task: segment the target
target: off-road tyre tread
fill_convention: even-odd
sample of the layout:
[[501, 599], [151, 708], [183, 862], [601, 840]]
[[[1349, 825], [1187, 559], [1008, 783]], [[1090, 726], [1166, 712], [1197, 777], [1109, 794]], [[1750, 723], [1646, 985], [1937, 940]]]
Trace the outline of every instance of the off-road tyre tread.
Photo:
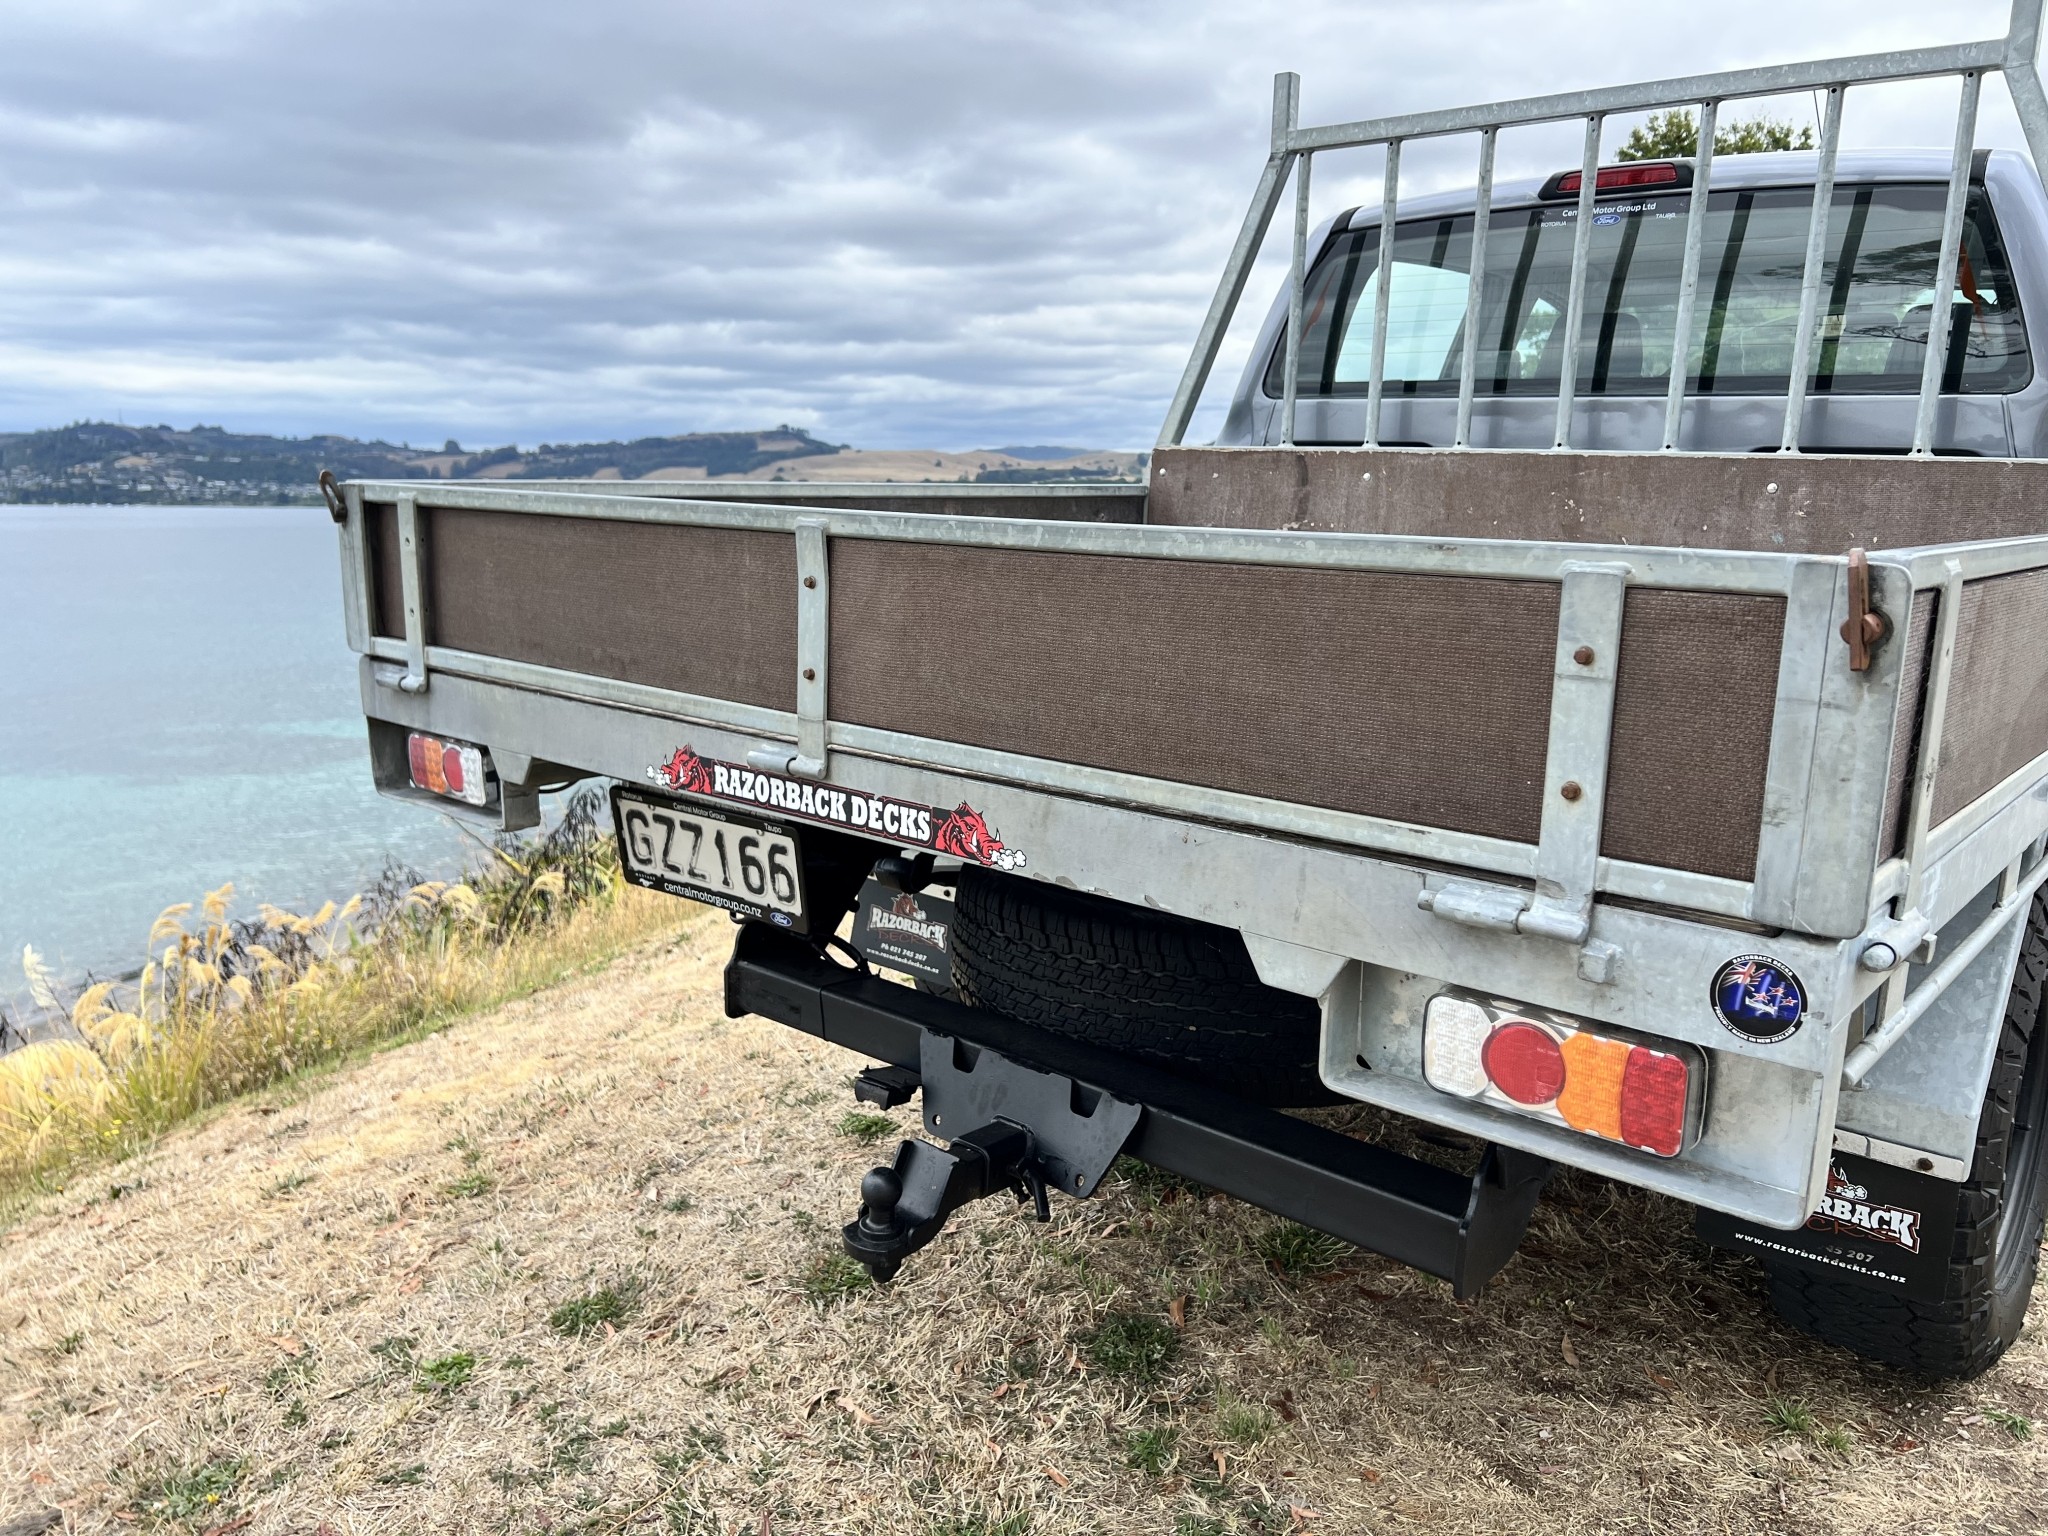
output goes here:
[[1124, 1052], [1263, 1104], [1293, 1108], [1335, 1102], [1316, 1072], [1320, 1012], [1314, 1000], [1262, 984], [1238, 932], [1000, 873], [966, 868], [958, 881], [952, 946], [954, 982], [962, 1000], [1023, 1022]]
[[[1939, 1302], [1915, 1301], [1789, 1263], [1766, 1260], [1772, 1306], [1783, 1319], [1805, 1332], [1876, 1361], [1938, 1377], [1964, 1379], [1983, 1373], [2018, 1338], [2033, 1285], [2045, 1210], [2038, 1187], [2010, 1188], [2009, 1172], [2037, 1187], [2043, 1174], [2039, 1135], [2029, 1167], [2008, 1170], [2016, 1114], [2027, 1079], [2031, 1045], [2044, 1026], [2043, 1002], [2048, 990], [2048, 892], [2036, 897], [2028, 918], [1982, 1113], [1970, 1177], [1961, 1187], [1945, 1297]], [[2001, 1247], [2021, 1243], [2002, 1286], [1996, 1276]], [[2048, 1070], [2044, 1053], [2032, 1053], [2033, 1071]], [[2004, 1220], [2008, 1193], [2018, 1201], [2010, 1221]]]

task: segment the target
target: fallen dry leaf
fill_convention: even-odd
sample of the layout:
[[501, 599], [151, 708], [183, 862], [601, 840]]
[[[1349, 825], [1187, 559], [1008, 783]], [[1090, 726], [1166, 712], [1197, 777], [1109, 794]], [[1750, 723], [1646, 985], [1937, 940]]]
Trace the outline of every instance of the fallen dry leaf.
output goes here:
[[1361, 1479], [1369, 1483], [1378, 1483], [1382, 1478], [1382, 1474], [1377, 1470], [1369, 1467], [1361, 1470], [1360, 1475]]
[[1219, 1447], [1212, 1450], [1212, 1459], [1216, 1467], [1219, 1481], [1227, 1479], [1227, 1459], [1225, 1450]]
[[1668, 1394], [1675, 1394], [1678, 1389], [1678, 1383], [1672, 1378], [1661, 1373], [1651, 1366], [1645, 1365], [1644, 1369], [1647, 1379], [1655, 1386]]
[[1185, 1294], [1175, 1296], [1168, 1304], [1168, 1313], [1170, 1321], [1175, 1328], [1185, 1327], [1188, 1304], [1191, 1298]]
[[1320, 1518], [1319, 1512], [1304, 1506], [1289, 1504], [1289, 1517], [1297, 1524], [1304, 1524], [1310, 1520]]
[[296, 1358], [304, 1353], [306, 1347], [302, 1341], [291, 1335], [271, 1336], [271, 1341], [286, 1355]]
[[1775, 1394], [1778, 1389], [1778, 1378], [1779, 1362], [1773, 1361], [1766, 1371], [1764, 1382], [1766, 1393]]
[[1297, 1421], [1299, 1415], [1292, 1401], [1291, 1392], [1284, 1391], [1279, 1397], [1269, 1400], [1269, 1406], [1274, 1408], [1285, 1422], [1292, 1423]]
[[227, 1536], [248, 1526], [253, 1521], [254, 1515], [251, 1511], [219, 1525], [209, 1527], [201, 1536]]
[[880, 1422], [878, 1418], [862, 1408], [845, 1395], [838, 1398], [838, 1406], [847, 1412], [862, 1426], [872, 1426]]
[[1004, 1382], [997, 1387], [991, 1396], [991, 1401], [998, 1401], [1011, 1391], [1014, 1384], [1009, 1382]]
[[1921, 1444], [1918, 1440], [1904, 1434], [1900, 1434], [1891, 1443], [1889, 1449], [1896, 1454], [1903, 1454], [1919, 1448]]
[[1070, 1480], [1056, 1469], [1050, 1466], [1046, 1466], [1041, 1469], [1047, 1477], [1063, 1490], [1067, 1489], [1071, 1486]]
[[1567, 1333], [1561, 1337], [1561, 1354], [1566, 1364], [1575, 1368], [1580, 1365], [1580, 1359], [1570, 1338]]

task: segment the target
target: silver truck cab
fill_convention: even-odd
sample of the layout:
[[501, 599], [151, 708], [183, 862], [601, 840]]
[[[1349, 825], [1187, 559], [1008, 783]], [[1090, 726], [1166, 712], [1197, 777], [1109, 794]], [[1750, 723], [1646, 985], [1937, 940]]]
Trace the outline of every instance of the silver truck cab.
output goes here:
[[[1931, 309], [1932, 268], [1950, 170], [1949, 156], [1934, 151], [1843, 152], [1836, 167], [1814, 373], [1800, 443], [1805, 452], [1900, 453], [1910, 445]], [[1781, 447], [1789, 346], [1819, 155], [1800, 152], [1720, 156], [1714, 164], [1678, 449], [1714, 453], [1772, 452]], [[1679, 160], [1603, 167], [1596, 203], [1571, 445], [1584, 450], [1655, 451], [1661, 447], [1692, 162]], [[2034, 364], [2026, 320], [2048, 313], [2048, 201], [2026, 157], [1999, 149], [1974, 155], [1961, 282], [1973, 302], [1957, 304], [1934, 451], [1990, 457], [2041, 457], [2048, 378]], [[1490, 211], [1481, 338], [1469, 447], [1551, 448], [1579, 173], [1499, 184]], [[1397, 215], [1381, 445], [1444, 448], [1453, 444], [1476, 195], [1470, 190], [1404, 201]], [[1305, 296], [1296, 445], [1363, 446], [1380, 210], [1351, 208], [1315, 230]], [[1269, 308], [1216, 442], [1219, 447], [1280, 443], [1287, 300], [1284, 286]]]

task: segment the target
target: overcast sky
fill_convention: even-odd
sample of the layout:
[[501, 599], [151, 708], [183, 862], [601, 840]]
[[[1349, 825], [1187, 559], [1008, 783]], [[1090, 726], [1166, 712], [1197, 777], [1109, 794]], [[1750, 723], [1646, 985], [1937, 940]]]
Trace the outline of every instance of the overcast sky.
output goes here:
[[[583, 0], [571, 5], [444, 0], [5, 0], [0, 44], [0, 430], [97, 418], [490, 445], [795, 423], [856, 446], [1149, 445], [1263, 157], [1273, 71], [1301, 71], [1305, 120], [1329, 121], [1631, 79], [2003, 33], [2003, 0], [1686, 0], [1305, 0], [1102, 4], [696, 3], [692, 0]], [[1845, 144], [1948, 143], [1954, 85], [1851, 93]], [[1377, 152], [1317, 163], [1318, 215], [1377, 197]], [[1569, 128], [1503, 136], [1503, 175], [1577, 163]], [[1470, 180], [1471, 141], [1411, 155], [1410, 190]], [[1992, 83], [1981, 142], [2019, 142], [2002, 84]], [[1779, 115], [1811, 122], [1804, 98], [1778, 104]]]

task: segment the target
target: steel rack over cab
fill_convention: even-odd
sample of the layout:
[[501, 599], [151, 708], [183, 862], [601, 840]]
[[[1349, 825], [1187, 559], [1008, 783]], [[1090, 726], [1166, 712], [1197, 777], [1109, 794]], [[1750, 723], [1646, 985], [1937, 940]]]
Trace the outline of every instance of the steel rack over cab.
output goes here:
[[[628, 878], [729, 910], [739, 923], [726, 1001], [866, 1054], [863, 1099], [921, 1103], [925, 1132], [863, 1182], [846, 1247], [887, 1278], [970, 1199], [1088, 1197], [1119, 1153], [1136, 1156], [1446, 1278], [1468, 1295], [1512, 1256], [1550, 1166], [1561, 1162], [1692, 1202], [1710, 1239], [1757, 1256], [1789, 1321], [1882, 1360], [1952, 1375], [1984, 1369], [2020, 1332], [2043, 1224], [2048, 852], [2048, 469], [2031, 319], [2048, 314], [2048, 197], [2025, 157], [1974, 149], [1982, 79], [2000, 73], [2042, 164], [2048, 113], [2035, 68], [2040, 0], [2020, 0], [2007, 38], [1323, 127], [1299, 125], [1293, 76], [1277, 82], [1272, 152], [1141, 486], [329, 482], [379, 789], [506, 828], [535, 823], [540, 786], [606, 778]], [[1214, 446], [1181, 444], [1258, 248], [1293, 184], [1292, 260]], [[1950, 150], [1871, 157], [1839, 151], [1849, 88], [1925, 76], [1954, 79], [1961, 103]], [[1471, 1167], [1452, 1173], [1280, 1111], [1357, 1100], [1471, 1139]], [[1716, 157], [1715, 114], [1746, 99], [1811, 89], [1822, 107], [1815, 151]], [[1602, 167], [1606, 119], [1671, 106], [1699, 111], [1697, 156]], [[1501, 128], [1583, 120], [1583, 163], [1526, 185], [1493, 178]], [[1310, 222], [1313, 157], [1383, 145], [1383, 205]], [[1454, 134], [1477, 141], [1473, 190], [1402, 204], [1402, 146]]]

